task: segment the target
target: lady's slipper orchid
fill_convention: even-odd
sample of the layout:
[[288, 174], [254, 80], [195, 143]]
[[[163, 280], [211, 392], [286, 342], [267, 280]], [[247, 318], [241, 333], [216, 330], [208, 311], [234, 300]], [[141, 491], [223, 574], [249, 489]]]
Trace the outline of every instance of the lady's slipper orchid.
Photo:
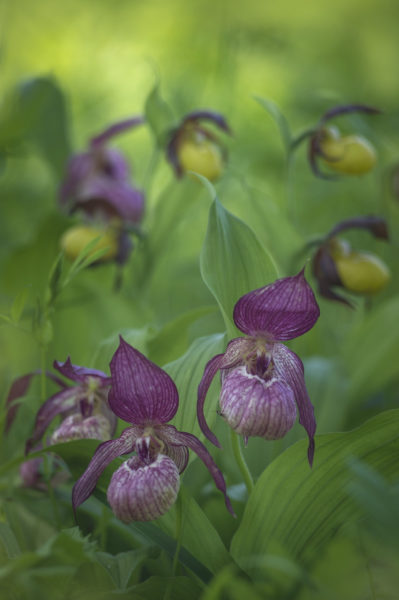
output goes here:
[[74, 156], [70, 159], [65, 177], [60, 190], [60, 204], [71, 213], [81, 209], [88, 218], [99, 218], [107, 221], [118, 218], [127, 224], [138, 224], [142, 220], [144, 209], [144, 193], [129, 184], [129, 168], [121, 153], [107, 147], [106, 143], [116, 135], [143, 123], [143, 117], [136, 117], [112, 125], [102, 133], [91, 140], [88, 151]]
[[53, 432], [51, 438], [52, 444], [73, 439], [90, 438], [105, 440], [113, 436], [116, 425], [116, 418], [108, 405], [107, 396], [110, 385], [110, 378], [103, 372], [93, 369], [73, 365], [68, 357], [67, 362], [61, 363], [55, 360], [54, 368], [78, 385], [66, 387], [62, 383], [62, 389], [43, 403], [37, 414], [33, 434], [26, 444], [26, 453], [30, 452], [32, 448], [43, 436], [50, 424], [56, 416], [61, 416], [63, 419], [60, 425]]
[[356, 112], [361, 112], [372, 115], [381, 113], [378, 109], [360, 104], [342, 105], [332, 108], [323, 115], [316, 127], [302, 134], [294, 143], [293, 148], [305, 139], [309, 138], [308, 156], [311, 169], [316, 176], [330, 180], [333, 176], [323, 173], [319, 168], [318, 162], [320, 158], [331, 170], [341, 174], [352, 175], [361, 175], [370, 171], [376, 163], [376, 151], [370, 142], [365, 138], [359, 135], [342, 136], [336, 127], [326, 126], [329, 121], [341, 115]]
[[370, 295], [377, 293], [386, 287], [390, 279], [391, 275], [388, 267], [379, 257], [371, 253], [353, 250], [348, 241], [335, 237], [340, 233], [349, 229], [366, 229], [375, 237], [384, 240], [388, 240], [388, 230], [385, 220], [379, 217], [369, 216], [367, 217], [357, 217], [345, 220], [334, 226], [321, 242], [318, 249], [313, 258], [313, 271], [318, 283], [320, 294], [329, 299], [336, 300], [350, 306], [353, 306], [347, 299], [337, 293], [334, 288], [339, 287], [357, 294]]
[[108, 464], [117, 457], [137, 452], [115, 471], [108, 489], [108, 500], [116, 516], [126, 522], [135, 520], [144, 521], [155, 519], [165, 513], [175, 501], [179, 487], [179, 474], [186, 468], [188, 460], [188, 448], [194, 450], [210, 472], [218, 489], [224, 494], [227, 508], [234, 514], [229, 499], [226, 494], [226, 485], [222, 474], [205, 447], [193, 434], [179, 431], [168, 423], [176, 413], [179, 401], [177, 389], [169, 375], [124, 341], [121, 336], [119, 346], [110, 363], [112, 382], [109, 397], [110, 407], [119, 418], [132, 424], [122, 432], [119, 438], [102, 443], [97, 449], [86, 470], [74, 486], [73, 493], [74, 510], [91, 495], [101, 474]]
[[211, 181], [217, 180], [222, 173], [225, 157], [217, 137], [199, 122], [206, 120], [211, 122], [226, 133], [230, 133], [230, 129], [224, 117], [218, 113], [211, 111], [203, 110], [190, 113], [184, 117], [179, 126], [172, 132], [167, 149], [167, 157], [173, 168], [178, 178], [188, 171], [193, 171], [206, 177]]
[[313, 408], [305, 386], [303, 365], [299, 357], [280, 342], [296, 338], [311, 329], [318, 319], [320, 312], [312, 290], [306, 281], [303, 269], [298, 275], [277, 280], [271, 284], [244, 295], [236, 303], [233, 316], [236, 325], [246, 336], [229, 341], [225, 354], [216, 355], [208, 362], [198, 389], [197, 414], [200, 426], [205, 436], [216, 445], [221, 445], [206, 423], [203, 408], [208, 389], [217, 371], [221, 372], [222, 387], [220, 397], [220, 414], [236, 432], [246, 437], [258, 436], [268, 439], [282, 438], [294, 424], [298, 408], [299, 420], [309, 436], [308, 460], [312, 464], [314, 452], [314, 437], [316, 425]]

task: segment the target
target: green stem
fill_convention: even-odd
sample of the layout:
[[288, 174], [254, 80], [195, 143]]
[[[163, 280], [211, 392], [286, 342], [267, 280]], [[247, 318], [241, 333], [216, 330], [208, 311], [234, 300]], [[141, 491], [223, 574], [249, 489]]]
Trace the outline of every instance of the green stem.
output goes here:
[[40, 346], [40, 361], [41, 369], [40, 380], [41, 386], [40, 384], [41, 392], [41, 402], [43, 403], [46, 399], [46, 346], [42, 343]]
[[231, 428], [231, 441], [234, 455], [236, 462], [243, 477], [249, 496], [253, 489], [254, 485], [252, 477], [247, 464], [243, 455], [239, 437]]

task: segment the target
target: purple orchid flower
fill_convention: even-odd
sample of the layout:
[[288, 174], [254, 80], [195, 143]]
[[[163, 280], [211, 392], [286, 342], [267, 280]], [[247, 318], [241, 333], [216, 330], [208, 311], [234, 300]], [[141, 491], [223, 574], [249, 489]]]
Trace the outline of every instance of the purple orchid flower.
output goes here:
[[129, 183], [129, 168], [122, 154], [116, 150], [107, 147], [106, 143], [116, 135], [144, 123], [143, 117], [136, 117], [116, 123], [91, 140], [88, 151], [75, 155], [70, 159], [65, 177], [60, 189], [59, 198], [61, 206], [66, 207], [70, 213], [81, 210], [90, 218], [99, 216], [107, 221], [116, 217], [128, 224], [136, 225], [140, 223], [144, 212], [144, 193]]
[[298, 275], [277, 280], [271, 284], [242, 296], [235, 305], [233, 318], [236, 325], [247, 337], [231, 339], [224, 354], [217, 355], [208, 362], [198, 389], [197, 417], [202, 431], [211, 442], [220, 447], [219, 441], [206, 424], [203, 408], [207, 392], [216, 373], [220, 370], [222, 383], [220, 398], [220, 413], [232, 428], [246, 439], [250, 436], [258, 436], [267, 439], [277, 439], [283, 437], [294, 425], [298, 408], [300, 422], [309, 436], [308, 458], [311, 466], [314, 454], [314, 437], [316, 426], [313, 408], [305, 386], [303, 365], [299, 357], [280, 342], [296, 338], [311, 329], [318, 319], [320, 312], [312, 290], [306, 281], [303, 269]]
[[120, 336], [120, 344], [110, 363], [112, 382], [109, 397], [110, 407], [118, 417], [132, 424], [118, 438], [100, 444], [86, 470], [74, 486], [72, 497], [74, 510], [84, 502], [92, 493], [101, 474], [108, 464], [117, 457], [136, 452], [136, 455], [124, 462], [113, 474], [107, 493], [108, 500], [116, 516], [124, 522], [153, 520], [168, 511], [176, 499], [180, 482], [179, 474], [183, 472], [188, 462], [188, 448], [194, 450], [210, 472], [218, 489], [224, 494], [227, 508], [234, 515], [226, 490], [226, 485], [222, 474], [204, 445], [192, 434], [179, 431], [168, 423], [177, 412], [179, 400], [177, 388], [168, 374], [127, 343]]
[[[72, 386], [66, 386], [61, 380], [55, 379], [62, 389], [46, 400], [40, 408], [36, 417], [33, 435], [26, 443], [26, 453], [30, 452], [32, 448], [43, 436], [50, 424], [56, 416], [62, 416], [62, 422], [53, 432], [49, 442], [53, 444], [74, 439], [90, 438], [103, 440], [111, 438], [116, 428], [116, 417], [109, 407], [107, 397], [110, 385], [110, 378], [104, 373], [94, 369], [90, 369], [72, 364], [69, 357], [65, 363], [55, 361], [53, 366], [63, 375], [78, 385]], [[24, 394], [29, 386], [25, 385]]]

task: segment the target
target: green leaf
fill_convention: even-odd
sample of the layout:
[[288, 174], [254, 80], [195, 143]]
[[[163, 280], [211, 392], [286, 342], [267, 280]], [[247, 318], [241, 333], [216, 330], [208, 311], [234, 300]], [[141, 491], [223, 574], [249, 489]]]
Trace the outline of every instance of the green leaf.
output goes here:
[[[191, 496], [186, 488], [182, 486], [180, 491], [182, 507], [181, 539], [183, 546], [189, 550], [198, 560], [214, 573], [232, 562], [232, 560], [223, 543], [217, 531], [197, 503]], [[178, 509], [176, 503], [172, 509], [157, 521], [161, 528], [172, 536], [176, 533], [176, 513]]]
[[279, 130], [280, 135], [282, 139], [285, 149], [288, 153], [291, 143], [292, 137], [290, 129], [288, 122], [283, 114], [277, 105], [272, 101], [268, 99], [262, 98], [254, 95], [254, 98], [268, 113], [272, 118], [276, 124]]
[[19, 292], [15, 298], [10, 310], [10, 314], [12, 319], [14, 323], [18, 323], [20, 319], [26, 303], [28, 297], [29, 291], [27, 288], [25, 288]]
[[174, 116], [172, 111], [168, 104], [165, 102], [160, 93], [159, 84], [157, 83], [147, 98], [145, 105], [145, 113], [146, 119], [156, 139], [158, 145], [163, 148], [165, 145], [169, 131], [174, 127]]
[[237, 335], [237, 330], [232, 320], [234, 305], [241, 296], [250, 291], [268, 284], [278, 276], [275, 262], [269, 253], [264, 249], [251, 229], [242, 221], [227, 211], [216, 198], [211, 205], [209, 214], [208, 227], [200, 258], [200, 266], [202, 278], [216, 299], [218, 303], [225, 321], [229, 336], [233, 337]]
[[373, 467], [377, 467], [380, 473], [389, 479], [399, 476], [399, 410], [387, 411], [368, 421], [358, 429], [345, 433], [337, 433], [317, 436], [314, 466], [310, 470], [306, 455], [306, 441], [299, 441], [278, 457], [264, 472], [257, 482], [248, 502], [242, 521], [233, 539], [231, 551], [236, 561], [244, 568], [245, 558], [255, 554], [264, 554], [275, 548], [303, 564], [307, 564], [316, 557], [326, 543], [330, 541], [343, 524], [355, 521], [363, 514], [348, 493], [347, 487], [352, 475], [348, 462], [353, 457], [363, 460]]
[[[196, 339], [185, 354], [177, 360], [164, 366], [165, 371], [170, 375], [175, 382], [179, 392], [180, 403], [177, 414], [171, 422], [178, 430], [190, 432], [202, 439], [204, 438], [197, 421], [196, 411], [197, 399], [197, 389], [203, 374], [206, 363], [215, 355], [224, 351], [226, 346], [225, 334], [214, 334]], [[205, 408], [205, 416], [210, 427], [217, 416], [216, 410], [218, 401], [218, 383], [215, 379], [208, 393]]]
[[396, 323], [399, 312], [399, 298], [396, 297], [387, 301], [366, 316], [358, 326], [354, 328], [346, 338], [342, 348], [343, 362], [346, 370], [350, 375], [350, 385], [349, 394], [358, 402], [378, 391], [398, 378], [397, 361], [393, 358], [399, 355], [399, 329], [392, 324]]
[[114, 556], [111, 554], [103, 552], [99, 552], [96, 554], [97, 558], [101, 565], [105, 567], [120, 590], [125, 590], [133, 573], [148, 556], [148, 550], [146, 547], [141, 549], [120, 553]]
[[197, 583], [192, 578], [180, 576], [176, 577], [171, 577], [151, 576], [144, 582], [131, 587], [122, 595], [116, 597], [121, 600], [154, 600], [168, 597], [166, 594], [166, 590], [170, 589], [169, 600], [196, 600], [200, 597], [201, 589]]
[[8, 557], [10, 558], [14, 558], [20, 555], [21, 551], [17, 540], [11, 528], [8, 524], [4, 523], [0, 523], [0, 541], [4, 548]]

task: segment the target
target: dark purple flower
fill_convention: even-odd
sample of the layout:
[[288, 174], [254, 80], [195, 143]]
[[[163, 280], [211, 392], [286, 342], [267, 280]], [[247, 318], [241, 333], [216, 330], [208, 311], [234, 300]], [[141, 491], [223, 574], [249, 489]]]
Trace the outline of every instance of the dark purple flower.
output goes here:
[[352, 249], [348, 241], [337, 237], [338, 234], [351, 229], [359, 229], [368, 230], [374, 237], [384, 240], [388, 240], [388, 229], [385, 219], [375, 216], [361, 216], [344, 220], [335, 225], [325, 237], [318, 244], [318, 248], [313, 257], [312, 266], [314, 275], [318, 283], [319, 293], [325, 298], [343, 303], [353, 308], [352, 303], [341, 294], [337, 293], [336, 288], [344, 289], [353, 293], [367, 295], [379, 292], [384, 289], [390, 279], [390, 272], [387, 266], [379, 257], [368, 252], [362, 252]]
[[209, 121], [225, 133], [231, 133], [225, 118], [217, 112], [205, 110], [191, 112], [183, 118], [180, 124], [170, 135], [167, 147], [167, 158], [174, 170], [177, 177], [181, 177], [185, 171], [194, 171], [206, 177], [212, 181], [218, 179], [222, 172], [226, 156], [217, 137], [207, 128], [202, 125], [202, 121]]
[[110, 407], [118, 417], [132, 424], [116, 439], [100, 444], [86, 470], [74, 486], [72, 499], [74, 510], [91, 495], [102, 472], [111, 461], [118, 457], [135, 452], [135, 456], [127, 460], [115, 471], [108, 489], [108, 500], [115, 514], [122, 520], [128, 522], [133, 520], [144, 521], [156, 519], [167, 511], [176, 499], [179, 487], [179, 474], [187, 467], [189, 447], [195, 451], [210, 472], [218, 489], [224, 494], [227, 508], [234, 514], [228, 497], [223, 476], [204, 445], [192, 434], [179, 431], [172, 425], [167, 424], [177, 412], [179, 400], [176, 387], [169, 375], [124, 341], [121, 336], [119, 346], [110, 363], [112, 382], [109, 398]]
[[[51, 443], [56, 443], [73, 439], [90, 438], [105, 440], [111, 438], [116, 428], [116, 417], [109, 407], [107, 397], [110, 385], [110, 378], [104, 373], [94, 369], [90, 369], [72, 364], [69, 357], [66, 362], [62, 363], [55, 361], [54, 366], [61, 374], [77, 384], [73, 386], [66, 386], [61, 382], [61, 390], [56, 393], [43, 403], [38, 412], [36, 417], [33, 435], [26, 443], [26, 453], [30, 452], [32, 448], [43, 436], [52, 421], [58, 416], [62, 416], [62, 423], [52, 432]], [[25, 385], [25, 394], [28, 387]]]
[[88, 151], [74, 156], [70, 159], [65, 177], [60, 189], [60, 204], [71, 213], [80, 210], [89, 217], [99, 217], [107, 221], [116, 217], [120, 219], [127, 224], [139, 224], [143, 216], [144, 210], [144, 193], [129, 183], [129, 168], [122, 154], [106, 145], [109, 140], [116, 135], [144, 122], [141, 116], [114, 124], [102, 133], [91, 140]]
[[306, 389], [302, 362], [297, 355], [280, 342], [296, 338], [311, 329], [319, 317], [320, 312], [313, 293], [305, 278], [303, 269], [298, 275], [277, 280], [271, 284], [240, 297], [234, 308], [234, 323], [247, 337], [236, 338], [230, 341], [224, 354], [217, 355], [208, 362], [198, 389], [197, 413], [200, 426], [206, 437], [215, 445], [220, 446], [219, 442], [206, 423], [203, 408], [207, 392], [216, 373], [220, 370], [222, 383], [220, 399], [220, 413], [232, 428], [244, 437], [259, 436], [268, 439], [282, 438], [294, 424], [298, 408], [300, 422], [308, 433], [309, 439], [308, 458], [311, 465], [314, 453], [314, 437], [316, 425], [313, 408]]
[[[44, 462], [45, 458], [41, 456], [24, 461], [20, 466], [19, 473], [23, 487], [27, 487], [41, 491], [47, 491], [49, 486], [54, 487], [65, 482], [69, 479], [70, 474], [66, 466], [59, 457], [51, 453], [47, 453], [46, 460], [50, 461], [48, 468], [50, 472], [46, 481]], [[42, 449], [42, 445], [38, 444], [33, 450], [35, 452]]]

